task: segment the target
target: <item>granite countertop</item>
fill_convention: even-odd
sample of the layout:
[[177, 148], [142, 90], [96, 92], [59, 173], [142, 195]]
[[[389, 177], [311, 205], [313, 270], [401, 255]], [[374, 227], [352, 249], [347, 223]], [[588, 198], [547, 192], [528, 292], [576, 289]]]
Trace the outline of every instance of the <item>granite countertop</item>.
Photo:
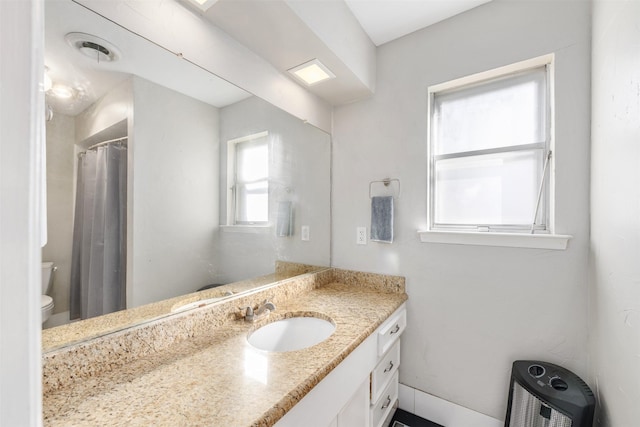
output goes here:
[[280, 353], [262, 351], [252, 347], [246, 340], [248, 332], [257, 326], [238, 320], [211, 327], [209, 331], [175, 343], [157, 352], [150, 352], [127, 363], [45, 392], [43, 404], [44, 424], [48, 426], [112, 425], [143, 426], [270, 426], [274, 424], [398, 308], [407, 299], [403, 282], [401, 292], [383, 292], [375, 289], [335, 281], [279, 302], [269, 321], [283, 317], [287, 313], [310, 315], [317, 313], [332, 320], [336, 326], [334, 333], [321, 343], [303, 350]]
[[155, 319], [172, 315], [172, 310], [183, 304], [216, 297], [225, 298], [260, 287], [266, 285], [289, 279], [301, 274], [327, 269], [324, 267], [281, 261], [276, 261], [275, 272], [257, 277], [235, 282], [210, 289], [179, 296], [125, 310], [115, 312], [77, 322], [43, 330], [42, 335], [42, 345], [43, 351], [48, 351], [126, 328]]

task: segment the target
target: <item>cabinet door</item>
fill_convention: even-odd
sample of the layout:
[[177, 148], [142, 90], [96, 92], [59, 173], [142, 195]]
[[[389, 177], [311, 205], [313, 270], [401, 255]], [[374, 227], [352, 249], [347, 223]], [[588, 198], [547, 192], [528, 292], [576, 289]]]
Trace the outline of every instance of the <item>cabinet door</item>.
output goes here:
[[371, 407], [372, 427], [381, 427], [393, 409], [397, 400], [398, 394], [398, 373], [397, 370], [393, 377], [378, 400]]
[[337, 420], [337, 427], [364, 427], [369, 425], [369, 406], [369, 382], [367, 377], [367, 381], [363, 382], [351, 399], [342, 409], [338, 415]]

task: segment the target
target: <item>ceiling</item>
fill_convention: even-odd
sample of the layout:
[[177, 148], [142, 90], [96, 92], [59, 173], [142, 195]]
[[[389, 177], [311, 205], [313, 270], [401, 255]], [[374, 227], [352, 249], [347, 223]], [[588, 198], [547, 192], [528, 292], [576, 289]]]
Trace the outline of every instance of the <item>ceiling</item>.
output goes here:
[[347, 5], [375, 45], [378, 46], [466, 11], [492, 0], [345, 0]]

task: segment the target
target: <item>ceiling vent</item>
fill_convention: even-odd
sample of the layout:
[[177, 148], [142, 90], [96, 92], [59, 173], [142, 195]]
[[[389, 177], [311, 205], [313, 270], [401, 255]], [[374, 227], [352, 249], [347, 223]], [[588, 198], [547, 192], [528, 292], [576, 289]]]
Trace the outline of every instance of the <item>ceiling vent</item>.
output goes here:
[[81, 54], [98, 62], [113, 62], [118, 60], [121, 55], [119, 50], [114, 45], [107, 41], [98, 37], [85, 33], [74, 32], [66, 34], [65, 39], [70, 46], [77, 50]]

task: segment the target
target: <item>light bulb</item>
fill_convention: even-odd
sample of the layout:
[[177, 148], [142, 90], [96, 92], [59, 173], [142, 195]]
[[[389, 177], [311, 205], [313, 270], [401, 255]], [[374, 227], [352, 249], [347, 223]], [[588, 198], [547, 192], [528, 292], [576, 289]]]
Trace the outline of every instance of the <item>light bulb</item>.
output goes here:
[[65, 85], [59, 84], [57, 84], [52, 87], [51, 91], [57, 98], [64, 99], [68, 99], [74, 96], [74, 90], [70, 87]]
[[52, 87], [53, 84], [51, 79], [47, 72], [45, 71], [43, 82], [44, 90], [45, 92], [49, 91]]

